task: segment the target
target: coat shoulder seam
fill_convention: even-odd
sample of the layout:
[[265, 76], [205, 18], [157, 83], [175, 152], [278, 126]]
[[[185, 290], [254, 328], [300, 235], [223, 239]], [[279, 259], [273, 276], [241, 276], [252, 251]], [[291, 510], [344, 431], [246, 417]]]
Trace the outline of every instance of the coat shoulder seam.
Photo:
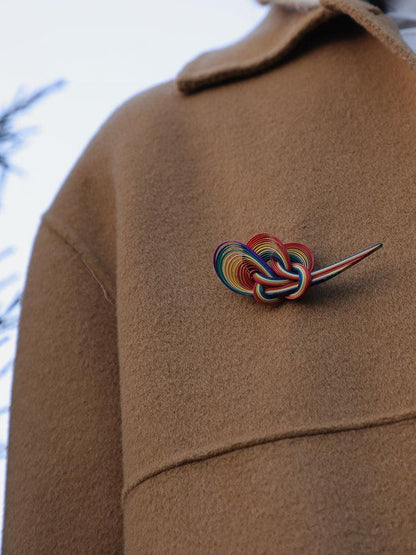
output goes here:
[[47, 227], [75, 252], [80, 258], [94, 280], [98, 283], [107, 302], [112, 305], [116, 304], [115, 299], [114, 288], [110, 286], [110, 280], [106, 272], [96, 264], [93, 261], [87, 250], [77, 243], [70, 232], [52, 215], [48, 212], [44, 212], [41, 217], [41, 223], [45, 224]]

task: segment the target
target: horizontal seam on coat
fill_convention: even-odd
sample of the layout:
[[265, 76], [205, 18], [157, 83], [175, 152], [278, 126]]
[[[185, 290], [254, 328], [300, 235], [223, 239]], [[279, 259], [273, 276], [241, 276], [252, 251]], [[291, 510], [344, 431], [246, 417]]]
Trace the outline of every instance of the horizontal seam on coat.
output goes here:
[[[103, 278], [96, 277], [99, 272], [102, 276], [106, 276], [106, 273], [102, 270], [95, 270], [89, 260], [87, 260], [87, 256], [78, 246], [59, 230], [48, 212], [42, 214], [41, 221], [66, 244], [71, 247], [74, 252], [78, 255], [94, 279], [99, 285], [107, 302], [115, 306], [115, 301], [113, 297], [109, 292], [109, 288], [103, 283]], [[107, 277], [105, 281], [107, 281]]]
[[229, 446], [217, 447], [203, 453], [195, 453], [192, 455], [183, 457], [174, 462], [164, 464], [157, 469], [146, 472], [143, 476], [124, 488], [121, 497], [121, 502], [123, 505], [129, 494], [142, 483], [167, 471], [185, 465], [206, 460], [237, 451], [264, 444], [271, 443], [287, 439], [294, 439], [329, 434], [333, 434], [385, 426], [416, 419], [416, 409], [399, 415], [381, 417], [375, 420], [365, 420], [354, 423], [341, 424], [304, 429], [300, 429], [282, 432], [267, 437], [240, 442], [237, 442]]

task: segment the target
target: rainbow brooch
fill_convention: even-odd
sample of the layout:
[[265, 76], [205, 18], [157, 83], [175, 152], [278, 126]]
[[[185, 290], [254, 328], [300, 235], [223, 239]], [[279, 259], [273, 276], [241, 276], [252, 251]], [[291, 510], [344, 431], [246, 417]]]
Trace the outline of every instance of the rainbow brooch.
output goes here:
[[230, 289], [236, 293], [244, 295], [253, 296], [257, 302], [268, 305], [281, 303], [285, 299], [295, 300], [302, 296], [310, 286], [320, 283], [333, 277], [359, 262], [382, 246], [381, 242], [340, 261], [318, 270], [314, 270], [314, 258], [310, 248], [300, 243], [284, 243], [275, 236], [265, 233], [261, 233], [254, 236], [245, 244], [234, 241], [227, 241], [219, 244], [214, 253], [213, 262], [216, 273], [223, 283]]

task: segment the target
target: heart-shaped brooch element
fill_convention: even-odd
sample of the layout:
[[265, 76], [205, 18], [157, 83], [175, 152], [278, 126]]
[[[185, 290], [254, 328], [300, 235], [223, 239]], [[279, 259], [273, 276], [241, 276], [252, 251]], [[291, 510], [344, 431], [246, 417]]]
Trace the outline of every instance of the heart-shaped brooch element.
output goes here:
[[259, 233], [249, 239], [247, 244], [234, 241], [227, 241], [219, 244], [214, 253], [213, 262], [216, 273], [223, 283], [230, 289], [236, 293], [244, 295], [253, 296], [257, 302], [268, 305], [281, 303], [285, 299], [295, 300], [302, 296], [310, 286], [323, 282], [337, 275], [365, 258], [384, 245], [379, 243], [335, 263], [318, 270], [314, 270], [314, 258], [310, 248], [300, 243], [284, 243], [275, 236], [267, 233]]

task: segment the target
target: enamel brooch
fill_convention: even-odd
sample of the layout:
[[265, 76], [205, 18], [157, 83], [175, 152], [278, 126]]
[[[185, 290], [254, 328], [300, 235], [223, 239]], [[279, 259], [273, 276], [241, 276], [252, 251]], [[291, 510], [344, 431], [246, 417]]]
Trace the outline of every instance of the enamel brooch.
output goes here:
[[253, 296], [257, 302], [268, 305], [281, 303], [285, 299], [294, 300], [299, 298], [312, 286], [332, 278], [357, 263], [384, 245], [380, 242], [340, 261], [320, 269], [314, 270], [314, 258], [310, 248], [300, 243], [284, 243], [275, 236], [267, 233], [260, 233], [250, 238], [247, 244], [235, 241], [227, 241], [219, 244], [214, 253], [213, 262], [216, 273], [222, 282], [234, 292], [243, 295]]

